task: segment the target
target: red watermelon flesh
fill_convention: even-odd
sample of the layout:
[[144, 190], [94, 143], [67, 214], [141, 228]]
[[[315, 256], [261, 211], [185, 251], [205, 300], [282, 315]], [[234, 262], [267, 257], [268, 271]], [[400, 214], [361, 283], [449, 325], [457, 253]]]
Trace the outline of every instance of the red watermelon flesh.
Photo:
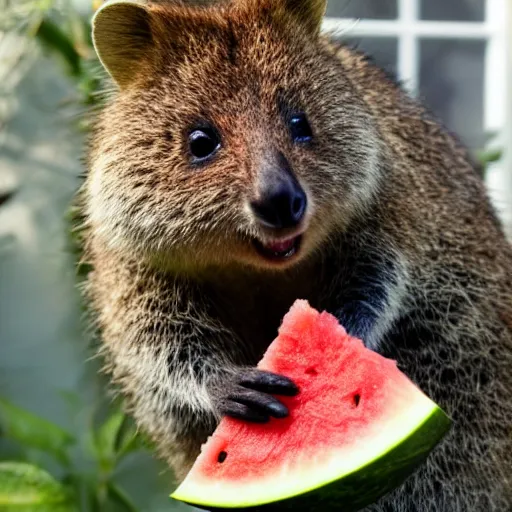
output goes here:
[[[374, 479], [393, 481], [389, 457], [398, 446], [401, 473], [424, 458], [447, 430], [449, 422], [443, 412], [432, 402], [397, 368], [396, 363], [366, 348], [361, 340], [349, 336], [333, 315], [317, 312], [304, 301], [297, 301], [283, 320], [277, 339], [270, 346], [257, 367], [290, 377], [298, 385], [300, 392], [296, 397], [278, 397], [289, 409], [289, 418], [272, 420], [265, 424], [255, 424], [225, 417], [206, 444], [191, 471], [172, 497], [190, 503], [209, 507], [242, 508], [258, 507], [283, 500], [311, 493], [333, 482], [337, 483], [336, 496], [343, 496], [343, 482], [350, 480], [350, 494], [354, 494], [358, 474], [378, 473]], [[381, 482], [378, 493], [387, 492], [390, 483]], [[410, 457], [402, 452], [404, 443], [409, 443]], [[341, 510], [356, 510], [348, 505]], [[404, 458], [413, 460], [404, 465]], [[301, 503], [296, 498], [294, 508]]]

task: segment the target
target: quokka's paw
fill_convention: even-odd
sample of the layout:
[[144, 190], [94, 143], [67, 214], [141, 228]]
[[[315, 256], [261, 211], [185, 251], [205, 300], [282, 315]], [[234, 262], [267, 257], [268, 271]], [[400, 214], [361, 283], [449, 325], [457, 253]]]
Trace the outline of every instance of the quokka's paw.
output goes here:
[[288, 408], [272, 395], [294, 396], [298, 393], [299, 389], [289, 378], [269, 372], [263, 371], [253, 368], [243, 368], [239, 371], [229, 375], [224, 382], [214, 390], [214, 403], [219, 414], [252, 422], [263, 423], [268, 422], [270, 417], [279, 418], [284, 418], [288, 416]]

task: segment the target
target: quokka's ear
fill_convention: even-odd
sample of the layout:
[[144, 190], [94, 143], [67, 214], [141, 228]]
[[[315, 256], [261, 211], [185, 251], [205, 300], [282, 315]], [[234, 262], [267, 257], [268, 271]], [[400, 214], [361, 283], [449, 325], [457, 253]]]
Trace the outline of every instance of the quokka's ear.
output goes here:
[[93, 40], [96, 51], [103, 65], [118, 85], [122, 88], [128, 85], [135, 77], [154, 50], [154, 44], [151, 26], [151, 14], [149, 8], [143, 1], [131, 0], [111, 0], [101, 6], [94, 16], [93, 21]]
[[277, 4], [281, 4], [286, 10], [294, 15], [311, 33], [315, 35], [319, 33], [323, 17], [325, 13], [327, 4], [327, 0], [272, 0]]

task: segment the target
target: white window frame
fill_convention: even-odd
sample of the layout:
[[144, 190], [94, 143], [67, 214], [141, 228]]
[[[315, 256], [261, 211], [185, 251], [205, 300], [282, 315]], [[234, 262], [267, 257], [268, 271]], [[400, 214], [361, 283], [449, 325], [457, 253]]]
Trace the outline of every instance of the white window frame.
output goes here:
[[485, 18], [482, 22], [424, 21], [420, 19], [420, 0], [398, 0], [398, 17], [392, 20], [382, 20], [338, 18], [328, 17], [324, 19], [323, 31], [353, 37], [389, 37], [398, 40], [398, 52], [397, 73], [404, 86], [413, 96], [417, 93], [419, 78], [420, 40], [429, 38], [479, 40], [486, 41], [484, 89], [484, 130], [488, 133], [496, 133], [496, 138], [489, 143], [489, 148], [498, 147], [504, 150], [504, 156], [501, 161], [489, 167], [486, 178], [491, 197], [506, 223], [512, 225], [512, 152], [506, 146], [512, 146], [512, 130], [511, 121], [506, 117], [512, 117], [512, 95], [508, 92], [512, 84], [512, 30], [512, 8], [508, 5], [510, 0], [486, 0]]

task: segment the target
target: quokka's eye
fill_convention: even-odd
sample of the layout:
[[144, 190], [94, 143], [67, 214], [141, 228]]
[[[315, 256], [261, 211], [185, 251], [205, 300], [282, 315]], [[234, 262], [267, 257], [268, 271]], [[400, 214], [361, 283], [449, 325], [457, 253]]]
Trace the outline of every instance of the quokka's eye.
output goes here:
[[312, 139], [313, 135], [310, 125], [305, 114], [303, 113], [293, 115], [290, 119], [289, 124], [291, 136], [293, 141], [297, 143], [301, 143], [308, 142]]
[[188, 144], [190, 153], [194, 162], [201, 162], [206, 160], [212, 156], [220, 147], [220, 138], [217, 132], [213, 128], [207, 127], [192, 129], [188, 137]]

